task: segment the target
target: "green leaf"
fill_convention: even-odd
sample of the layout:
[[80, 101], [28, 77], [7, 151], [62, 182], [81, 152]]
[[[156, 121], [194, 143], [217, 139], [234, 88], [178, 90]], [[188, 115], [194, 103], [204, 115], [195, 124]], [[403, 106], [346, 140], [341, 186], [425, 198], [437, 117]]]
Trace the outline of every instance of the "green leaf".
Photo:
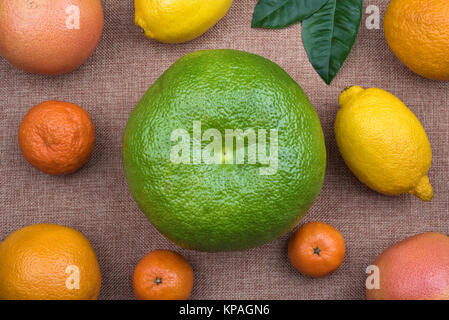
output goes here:
[[342, 66], [351, 50], [358, 33], [362, 16], [363, 0], [329, 0], [326, 5], [316, 12], [310, 17], [304, 20], [302, 24], [303, 32], [302, 30], [303, 43], [310, 61], [315, 69], [326, 83], [329, 85]]
[[325, 5], [328, 0], [259, 0], [259, 1], [255, 8], [252, 21], [252, 28], [271, 28], [273, 29], [286, 27], [300, 21], [310, 16]]

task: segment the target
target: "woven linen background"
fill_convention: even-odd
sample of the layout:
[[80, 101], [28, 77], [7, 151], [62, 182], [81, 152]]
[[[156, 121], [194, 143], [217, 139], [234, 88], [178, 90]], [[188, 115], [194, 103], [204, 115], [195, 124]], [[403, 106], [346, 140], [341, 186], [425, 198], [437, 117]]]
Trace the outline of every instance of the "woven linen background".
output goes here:
[[[133, 299], [132, 274], [135, 264], [148, 252], [155, 249], [170, 249], [181, 253], [192, 263], [196, 278], [192, 299], [364, 299], [365, 270], [384, 249], [404, 238], [425, 231], [449, 232], [448, 170], [449, 166], [449, 82], [438, 82], [421, 78], [404, 67], [387, 48], [382, 29], [368, 30], [365, 26], [365, 13], [358, 39], [348, 59], [331, 86], [326, 86], [310, 65], [302, 44], [300, 23], [282, 30], [250, 29], [252, 13], [258, 0], [236, 0], [226, 17], [202, 37], [186, 44], [166, 45], [147, 39], [133, 23], [134, 7], [132, 0], [104, 0], [105, 30], [96, 52], [80, 69], [67, 75], [51, 77], [28, 74], [13, 68], [0, 56], [0, 240], [19, 228], [36, 223], [55, 223], [72, 227], [82, 232], [91, 241], [100, 262], [103, 282], [100, 299]], [[137, 207], [126, 185], [121, 162], [121, 138], [130, 112], [150, 85], [173, 63], [183, 55], [197, 49], [232, 48], [259, 54], [279, 64], [301, 85], [319, 114], [325, 134], [328, 156], [327, 172], [322, 193], [303, 222], [319, 220], [332, 224], [343, 233], [347, 244], [347, 255], [341, 268], [328, 278], [315, 280], [300, 275], [289, 263], [286, 254], [288, 235], [262, 247], [242, 252], [202, 253], [180, 249], [158, 233]], [[342, 89], [352, 84], [384, 88], [401, 98], [420, 119], [428, 134], [433, 149], [433, 164], [429, 174], [436, 193], [432, 202], [424, 203], [411, 196], [389, 197], [375, 193], [359, 182], [346, 167], [337, 149], [332, 128], [338, 108], [338, 95]], [[32, 106], [49, 99], [65, 100], [81, 105], [90, 113], [97, 130], [96, 148], [90, 161], [78, 173], [61, 177], [45, 175], [30, 166], [21, 155], [17, 141], [18, 127], [25, 114]], [[364, 9], [369, 5], [379, 5], [382, 18], [389, 1], [365, 0]]]

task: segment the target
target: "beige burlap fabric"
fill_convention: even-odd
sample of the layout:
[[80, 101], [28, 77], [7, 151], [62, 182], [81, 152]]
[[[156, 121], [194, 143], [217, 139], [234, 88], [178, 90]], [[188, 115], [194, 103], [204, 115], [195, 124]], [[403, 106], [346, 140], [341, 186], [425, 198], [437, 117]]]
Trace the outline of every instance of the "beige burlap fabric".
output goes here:
[[[62, 224], [78, 229], [89, 238], [98, 255], [103, 277], [101, 299], [133, 299], [131, 278], [134, 266], [148, 251], [160, 248], [177, 250], [193, 264], [196, 276], [192, 299], [364, 299], [365, 269], [383, 249], [408, 236], [425, 231], [449, 232], [449, 187], [448, 182], [449, 156], [449, 83], [426, 80], [410, 72], [395, 58], [386, 45], [382, 30], [368, 30], [365, 26], [365, 14], [358, 39], [350, 56], [331, 86], [326, 86], [310, 65], [302, 45], [300, 24], [281, 30], [250, 29], [251, 15], [257, 0], [236, 0], [227, 16], [205, 35], [187, 44], [165, 45], [146, 39], [133, 23], [133, 0], [104, 0], [105, 28], [103, 37], [95, 53], [81, 69], [64, 76], [50, 77], [27, 74], [10, 66], [4, 59], [0, 61], [0, 239], [17, 229], [30, 224], [45, 222]], [[147, 89], [172, 63], [185, 54], [197, 49], [234, 48], [259, 54], [281, 65], [303, 88], [318, 111], [325, 134], [328, 153], [328, 167], [323, 191], [304, 221], [321, 220], [333, 225], [342, 231], [347, 243], [347, 255], [343, 265], [336, 273], [325, 279], [313, 280], [302, 276], [289, 265], [286, 252], [288, 235], [262, 247], [243, 252], [209, 254], [183, 250], [175, 246], [158, 233], [137, 207], [128, 190], [121, 165], [121, 138], [129, 113]], [[387, 89], [402, 99], [420, 119], [429, 136], [433, 151], [433, 165], [429, 175], [437, 194], [431, 203], [424, 203], [410, 196], [388, 197], [373, 192], [359, 182], [346, 167], [337, 149], [333, 132], [339, 91], [351, 84]], [[91, 114], [97, 130], [97, 144], [92, 158], [82, 170], [67, 177], [54, 177], [43, 174], [30, 166], [21, 155], [17, 141], [17, 131], [21, 120], [30, 107], [47, 99], [67, 100], [83, 106]], [[364, 6], [378, 5], [383, 17], [388, 0], [368, 0]]]

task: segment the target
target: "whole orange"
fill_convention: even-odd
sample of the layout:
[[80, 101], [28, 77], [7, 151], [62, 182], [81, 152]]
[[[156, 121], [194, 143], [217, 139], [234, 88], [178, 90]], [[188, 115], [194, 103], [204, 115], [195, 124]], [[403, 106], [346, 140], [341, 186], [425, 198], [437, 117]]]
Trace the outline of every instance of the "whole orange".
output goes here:
[[188, 262], [179, 254], [171, 251], [163, 250], [155, 250], [146, 255], [137, 265], [134, 271], [133, 280], [134, 293], [138, 300], [187, 300], [189, 297], [193, 288], [194, 276], [192, 268]]
[[94, 148], [95, 140], [95, 131], [94, 126], [89, 115], [84, 109], [77, 105], [71, 103], [59, 101], [47, 101], [31, 108], [24, 118], [20, 126], [18, 135], [19, 145], [24, 156], [28, 162], [36, 168], [46, 173], [56, 175], [67, 174], [72, 173], [79, 169], [89, 158]]
[[0, 300], [96, 300], [99, 294], [101, 283], [101, 276], [98, 262], [94, 251], [86, 237], [76, 230], [64, 226], [49, 224], [39, 224], [26, 227], [12, 233], [0, 244]]
[[410, 69], [416, 73], [424, 77], [437, 80], [449, 80], [449, 0], [392, 0], [387, 9], [384, 20], [384, 30], [386, 39], [392, 51], [399, 59], [404, 64]]
[[104, 21], [102, 5], [100, 0], [0, 0], [0, 54], [13, 65], [28, 72], [53, 75], [67, 73], [79, 67], [90, 57], [98, 43], [102, 33]]
[[341, 233], [333, 227], [327, 224], [320, 222], [311, 222], [302, 226], [297, 230], [289, 241], [288, 254], [290, 261], [295, 268], [304, 275], [311, 277], [325, 277], [339, 268], [343, 261], [345, 254], [345, 242]]

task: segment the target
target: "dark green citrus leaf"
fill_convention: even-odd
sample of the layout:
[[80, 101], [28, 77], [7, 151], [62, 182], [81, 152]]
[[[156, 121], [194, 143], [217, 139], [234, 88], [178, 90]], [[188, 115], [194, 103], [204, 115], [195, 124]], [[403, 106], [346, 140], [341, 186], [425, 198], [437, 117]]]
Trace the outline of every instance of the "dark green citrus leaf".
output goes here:
[[309, 17], [315, 12], [324, 6], [324, 4], [329, 0], [259, 0], [258, 4], [257, 4], [253, 15], [252, 26], [254, 28], [271, 28], [273, 29], [286, 27]]
[[302, 28], [303, 43], [310, 61], [315, 69], [326, 83], [329, 85], [340, 69], [351, 50], [358, 33], [362, 16], [363, 0], [329, 0], [323, 7], [308, 18], [303, 21]]

